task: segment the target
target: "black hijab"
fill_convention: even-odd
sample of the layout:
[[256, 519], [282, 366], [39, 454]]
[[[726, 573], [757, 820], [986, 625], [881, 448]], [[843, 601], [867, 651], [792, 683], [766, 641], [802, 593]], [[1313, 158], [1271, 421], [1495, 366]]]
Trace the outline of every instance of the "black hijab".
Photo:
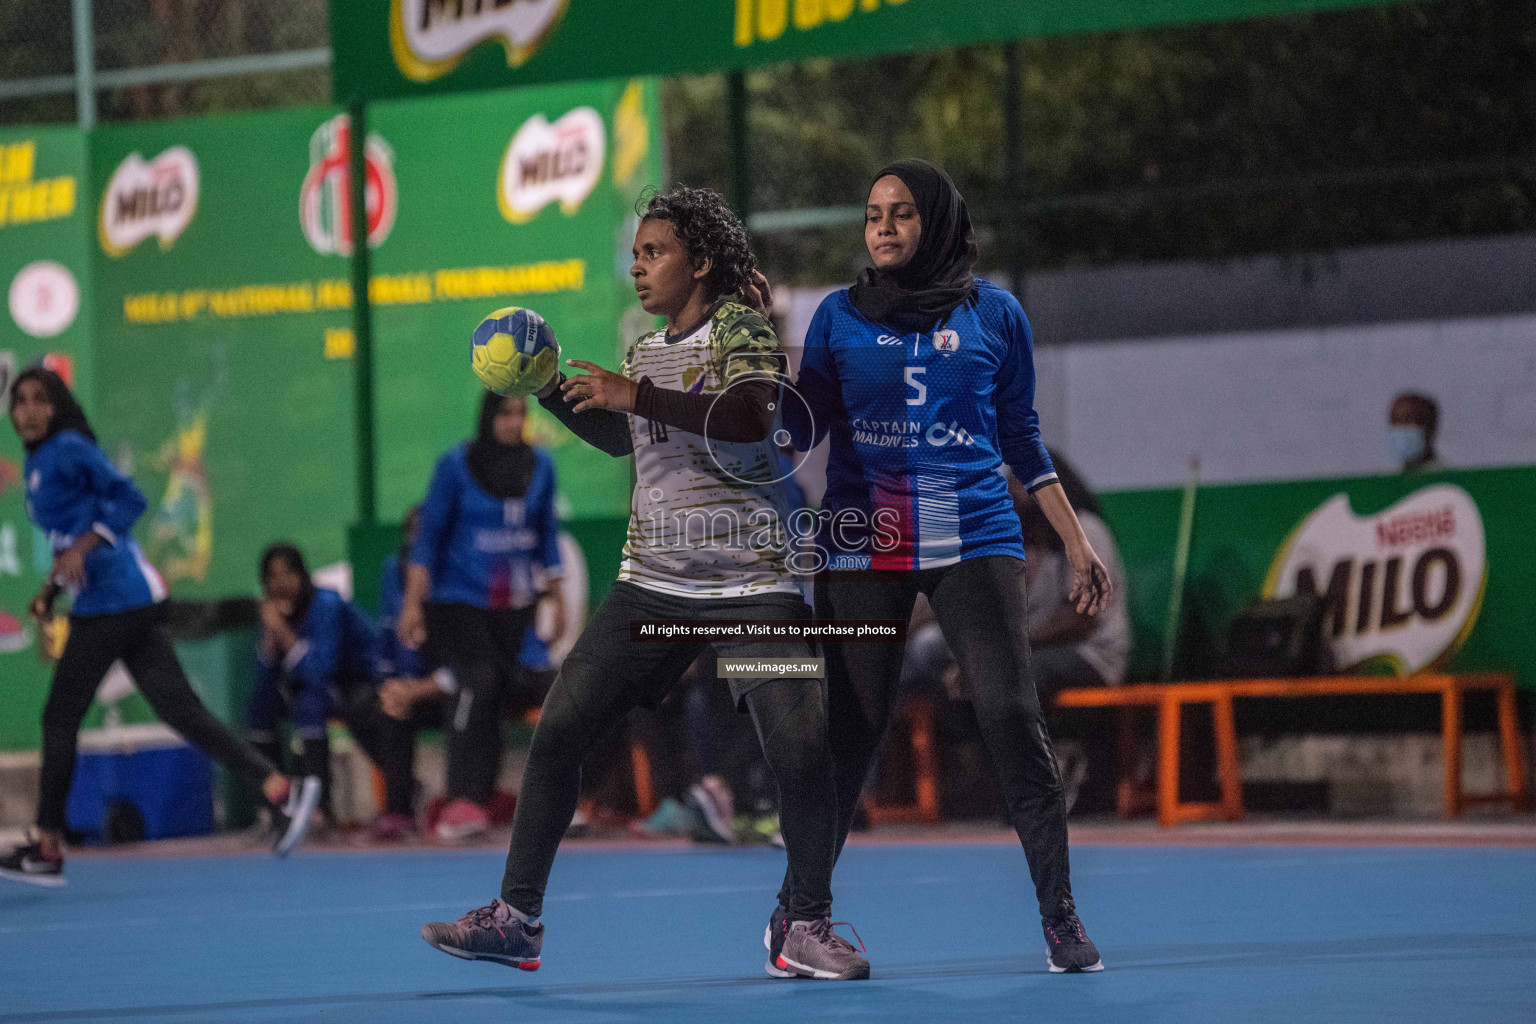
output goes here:
[[532, 447], [525, 443], [501, 444], [494, 438], [494, 419], [505, 397], [487, 391], [484, 396], [480, 410], [476, 436], [467, 449], [467, 460], [472, 475], [479, 486], [493, 497], [502, 500], [522, 497], [530, 485], [536, 461]]
[[302, 552], [294, 545], [285, 542], [269, 545], [262, 553], [259, 560], [259, 578], [264, 584], [274, 562], [280, 561], [301, 578], [301, 589], [292, 611], [287, 617], [290, 622], [297, 624], [303, 620], [314, 597], [316, 589]]
[[33, 366], [20, 373], [11, 386], [9, 408], [13, 413], [17, 400], [19, 387], [22, 382], [30, 380], [39, 382], [43, 387], [54, 410], [45, 435], [35, 442], [24, 442], [24, 447], [29, 455], [61, 431], [73, 430], [95, 444], [96, 438], [81, 407], [69, 388], [58, 374], [41, 366]]
[[921, 233], [915, 253], [907, 263], [891, 270], [866, 269], [849, 291], [851, 302], [866, 318], [904, 332], [933, 330], [977, 293], [972, 272], [979, 254], [966, 204], [948, 175], [932, 164], [916, 158], [890, 163], [875, 175], [870, 185], [887, 175], [897, 176], [912, 192], [920, 220]]

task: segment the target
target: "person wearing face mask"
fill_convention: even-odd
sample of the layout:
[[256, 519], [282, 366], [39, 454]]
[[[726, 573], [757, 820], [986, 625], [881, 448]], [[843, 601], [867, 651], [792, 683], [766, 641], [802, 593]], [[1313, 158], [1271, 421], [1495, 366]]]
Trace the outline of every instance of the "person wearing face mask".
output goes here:
[[77, 733], [101, 681], [114, 662], [121, 660], [146, 700], [164, 723], [262, 792], [282, 826], [273, 852], [283, 857], [303, 840], [322, 788], [318, 777], [288, 779], [252, 746], [236, 738], [202, 703], [184, 675], [167, 628], [167, 588], [129, 533], [148, 505], [131, 478], [118, 471], [99, 446], [83, 411], [63, 379], [48, 369], [33, 367], [16, 377], [8, 403], [12, 424], [27, 453], [24, 472], [28, 516], [47, 535], [55, 557], [47, 579], [28, 609], [39, 622], [50, 620], [54, 603], [63, 591], [72, 595], [67, 642], [56, 667], [42, 715], [42, 757], [36, 840], [0, 854], [0, 877], [46, 886], [64, 885], [63, 837], [66, 807], [76, 765]]
[[1438, 425], [1438, 405], [1433, 398], [1417, 392], [1403, 392], [1394, 399], [1389, 410], [1389, 440], [1394, 456], [1401, 461], [1403, 473], [1432, 472], [1442, 468], [1434, 448]]
[[[475, 438], [448, 451], [439, 460], [420, 510], [405, 576], [405, 590], [394, 629], [405, 648], [425, 651], [428, 664], [445, 667], [454, 688], [449, 709], [447, 801], [432, 831], [440, 842], [462, 842], [486, 833], [501, 747], [500, 722], [507, 696], [518, 682], [520, 653], [539, 601], [548, 595], [556, 609], [556, 637], [563, 632], [567, 616], [561, 588], [554, 584], [561, 575], [553, 461], [548, 453], [523, 441], [527, 399], [484, 393]], [[536, 703], [539, 695], [527, 693], [528, 703]]]
[[[1035, 500], [1064, 545], [1070, 607], [1085, 616], [1106, 608], [1114, 586], [1068, 501], [1043, 442], [1033, 402], [1035, 383], [1031, 331], [1023, 310], [1012, 294], [972, 275], [978, 252], [965, 202], [946, 173], [922, 160], [901, 160], [875, 174], [866, 199], [865, 241], [872, 263], [852, 287], [827, 296], [808, 327], [795, 401], [784, 402], [785, 423], [802, 452], [831, 435], [818, 548], [827, 567], [814, 582], [817, 617], [834, 620], [908, 620], [919, 592], [925, 595], [961, 668], [1034, 882], [1051, 972], [1098, 971], [1103, 963], [1077, 916], [1069, 882], [1068, 839], [1062, 780], [1032, 675], [1021, 526], [999, 467], [1005, 463]], [[830, 739], [837, 770], [840, 851], [897, 695], [902, 649], [897, 644], [827, 643]]]

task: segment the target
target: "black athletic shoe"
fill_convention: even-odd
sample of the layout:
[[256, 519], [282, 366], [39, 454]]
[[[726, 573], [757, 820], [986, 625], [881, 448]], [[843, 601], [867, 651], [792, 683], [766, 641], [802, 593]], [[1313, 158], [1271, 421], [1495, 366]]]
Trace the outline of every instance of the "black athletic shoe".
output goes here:
[[66, 884], [63, 872], [64, 862], [62, 855], [53, 860], [43, 857], [40, 845], [33, 843], [14, 848], [0, 857], [0, 876], [24, 883], [49, 887], [60, 887]]
[[764, 934], [764, 945], [769, 951], [764, 971], [773, 978], [790, 978], [798, 976], [792, 971], [775, 965], [782, 951], [789, 926], [789, 921], [782, 905], [776, 905]]
[[420, 936], [432, 947], [461, 959], [491, 961], [527, 971], [535, 971], [539, 969], [544, 931], [543, 923], [528, 925], [504, 902], [494, 899], [490, 905], [472, 911], [454, 923], [433, 922], [423, 926]]
[[322, 785], [319, 776], [307, 776], [302, 779], [296, 778], [290, 780], [288, 797], [284, 805], [276, 810], [277, 837], [273, 849], [275, 856], [283, 859], [304, 841], [321, 796]]
[[1087, 935], [1078, 917], [1074, 913], [1062, 917], [1042, 920], [1043, 929], [1048, 945], [1048, 966], [1051, 973], [1074, 973], [1103, 971], [1103, 965], [1099, 952]]

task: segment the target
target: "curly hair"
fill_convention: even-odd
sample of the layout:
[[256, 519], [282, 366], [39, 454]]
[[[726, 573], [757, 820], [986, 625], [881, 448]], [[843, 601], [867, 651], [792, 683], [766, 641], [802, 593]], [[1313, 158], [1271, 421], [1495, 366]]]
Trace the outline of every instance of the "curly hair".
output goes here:
[[750, 280], [758, 263], [748, 244], [745, 228], [718, 193], [709, 189], [678, 186], [665, 193], [655, 193], [641, 197], [636, 210], [642, 219], [656, 219], [670, 221], [676, 236], [695, 265], [701, 264], [707, 259], [711, 261], [711, 270], [704, 280], [716, 295], [737, 294]]

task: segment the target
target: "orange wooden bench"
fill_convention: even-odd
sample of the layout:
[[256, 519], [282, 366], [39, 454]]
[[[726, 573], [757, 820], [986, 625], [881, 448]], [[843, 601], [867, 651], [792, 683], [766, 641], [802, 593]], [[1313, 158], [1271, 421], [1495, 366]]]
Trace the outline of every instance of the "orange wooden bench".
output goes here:
[[[1158, 718], [1158, 767], [1155, 798], [1159, 821], [1164, 827], [1191, 821], [1242, 820], [1243, 812], [1234, 709], [1235, 698], [1271, 698], [1392, 694], [1440, 694], [1442, 705], [1445, 817], [1457, 818], [1468, 805], [1502, 802], [1517, 810], [1530, 810], [1531, 800], [1524, 748], [1517, 721], [1514, 677], [1504, 673], [1425, 674], [1402, 677], [1321, 677], [1290, 679], [1258, 679], [1066, 689], [1056, 695], [1058, 707], [1117, 707], [1121, 713], [1120, 733], [1123, 752], [1128, 738], [1134, 746], [1134, 710], [1138, 707], [1156, 707]], [[1491, 691], [1496, 697], [1499, 734], [1506, 788], [1498, 793], [1468, 795], [1462, 782], [1463, 697], [1471, 691]], [[1214, 802], [1180, 802], [1178, 793], [1181, 709], [1187, 704], [1212, 705], [1221, 800]], [[1138, 800], [1132, 780], [1121, 778], [1117, 803], [1121, 818], [1134, 814]]]

